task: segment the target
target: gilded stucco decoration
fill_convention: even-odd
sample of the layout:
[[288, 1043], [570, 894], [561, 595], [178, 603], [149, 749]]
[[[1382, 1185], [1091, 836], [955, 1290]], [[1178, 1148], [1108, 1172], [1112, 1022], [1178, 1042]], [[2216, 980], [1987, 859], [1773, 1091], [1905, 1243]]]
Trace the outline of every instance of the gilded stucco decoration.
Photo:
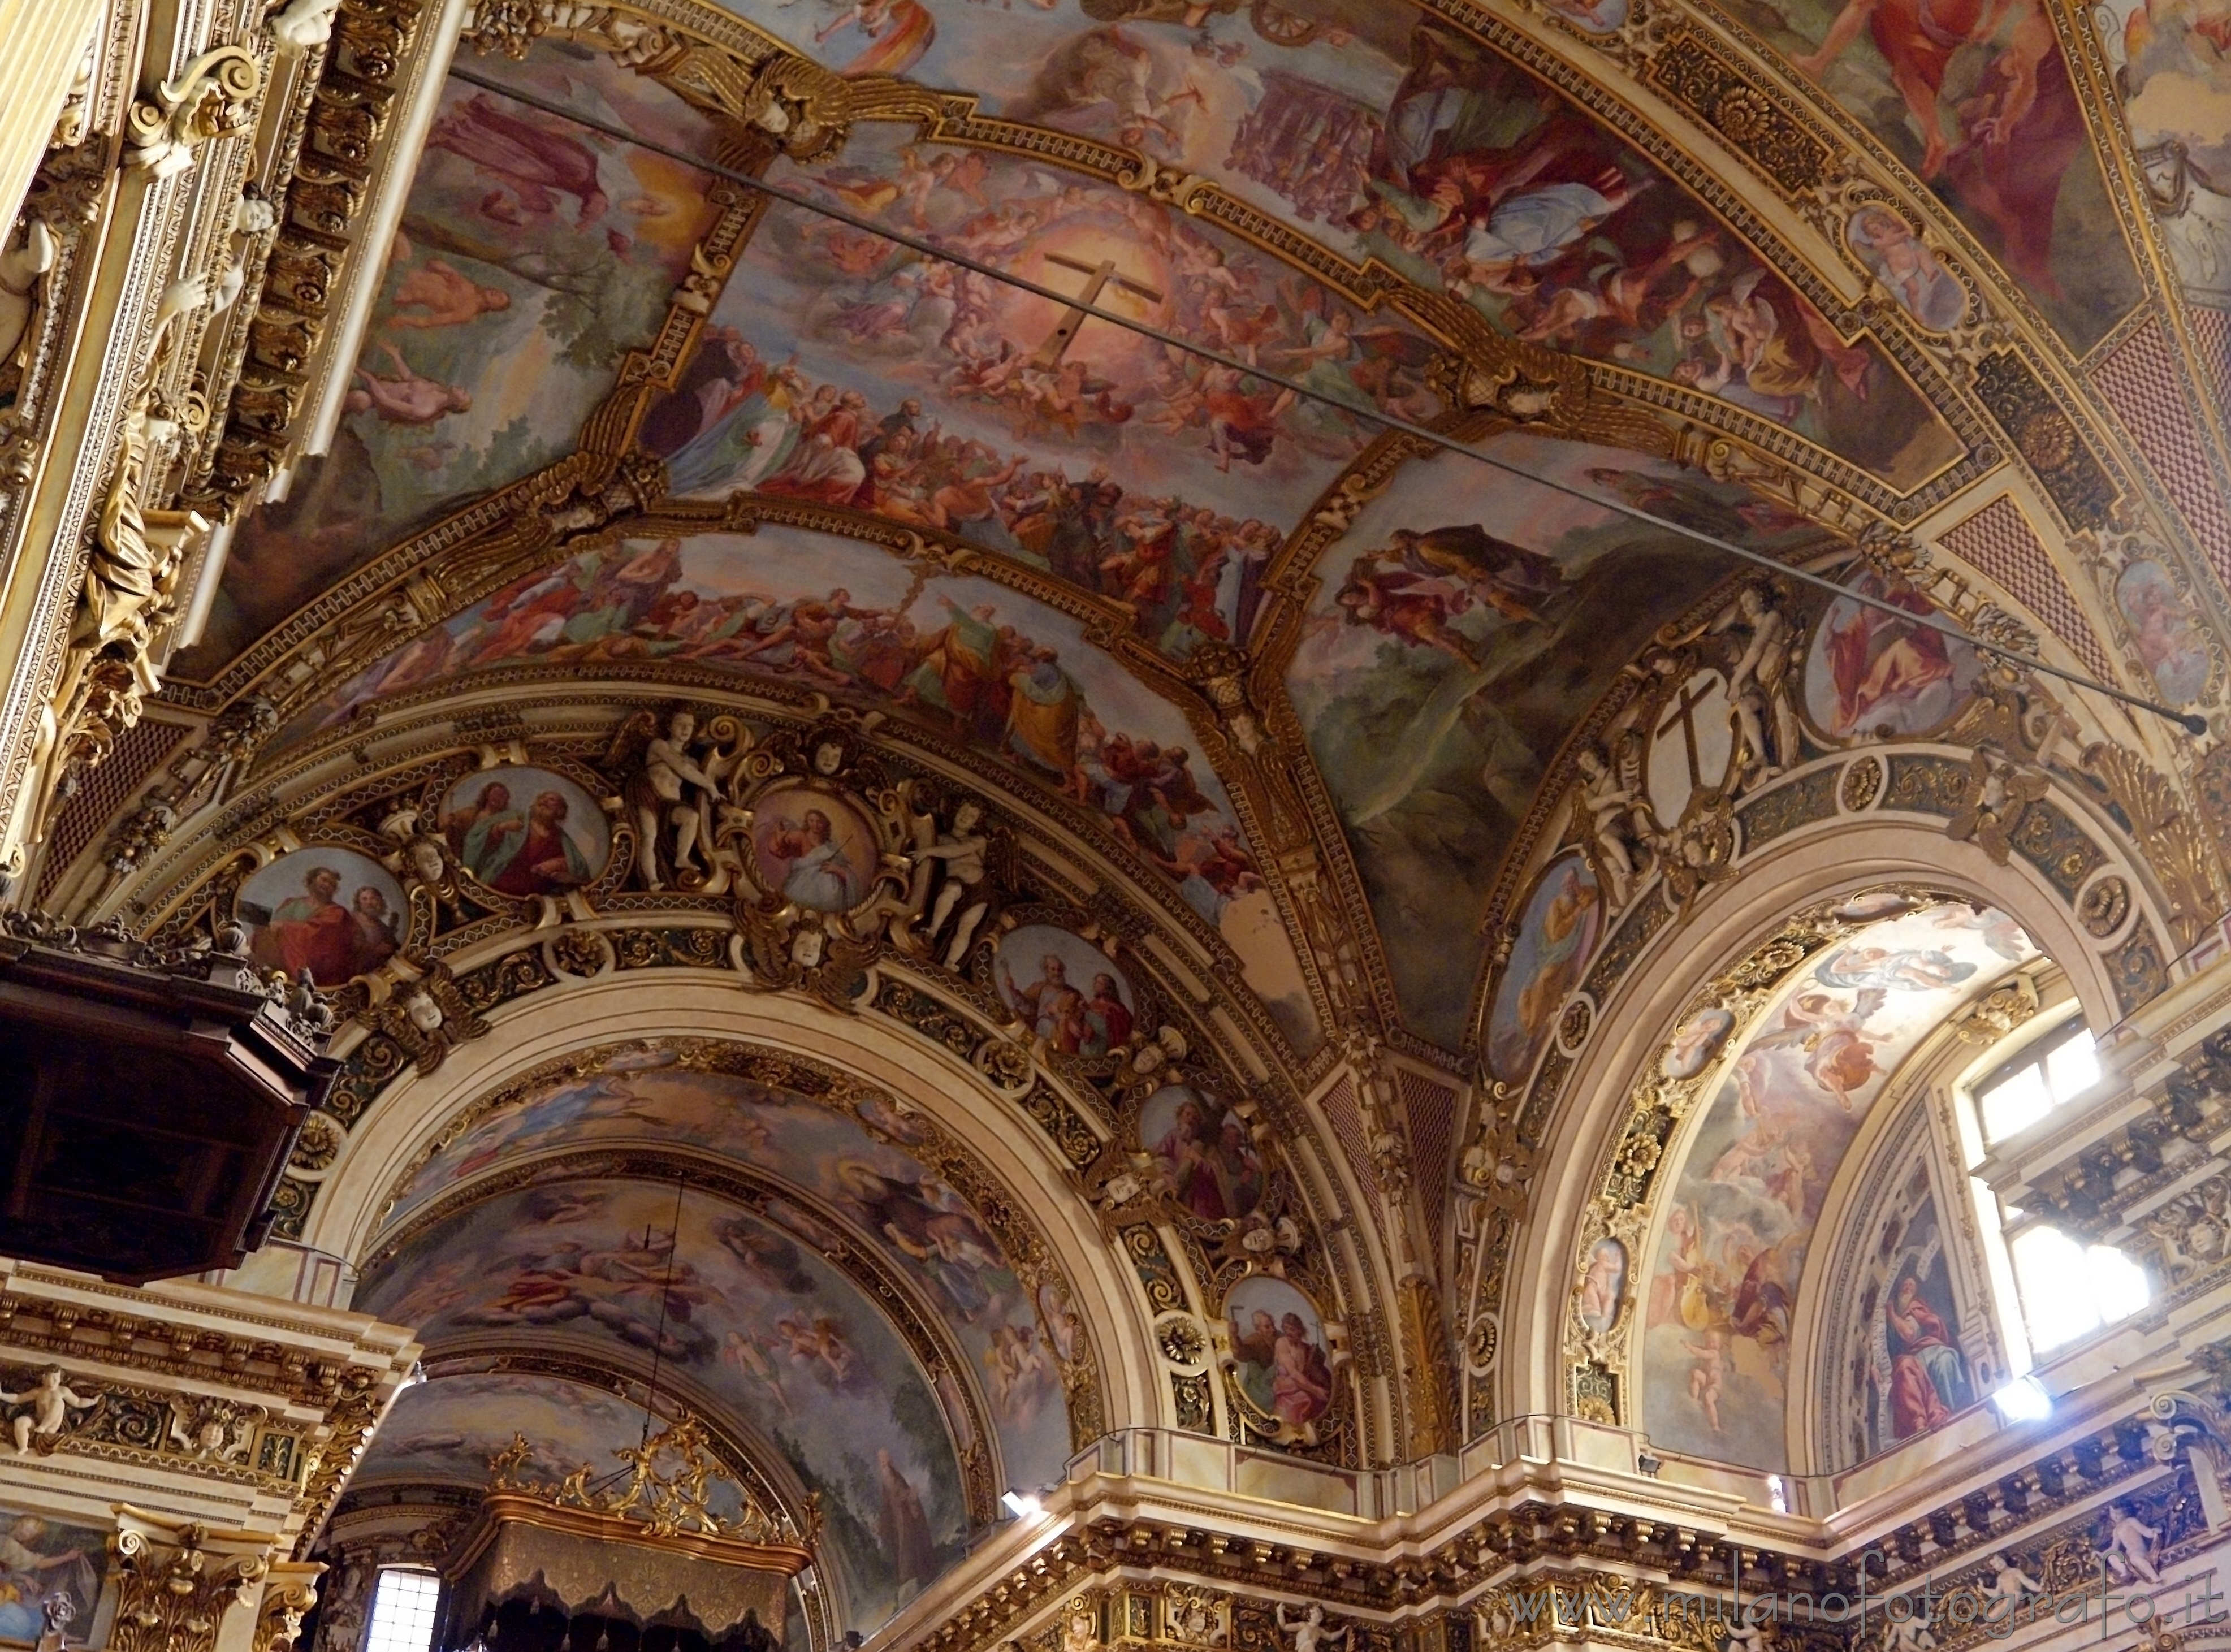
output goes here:
[[[1659, 1187], [1764, 1016], [1864, 923], [1814, 901], [1689, 996], [1646, 1075], [1599, 1071], [1630, 990], [1775, 868], [1870, 833], [1979, 858], [2095, 942], [2079, 963], [2125, 1016], [2172, 986], [2228, 897], [2214, 746], [2001, 661], [1980, 639], [2209, 715], [2223, 689], [2221, 576], [2199, 507], [2225, 455], [2170, 272], [2206, 207], [2187, 158], [2123, 148], [2113, 116], [2177, 42], [2094, 34], [2032, 5], [2034, 61], [1997, 42], [1973, 107], [1901, 71], [1895, 30], [1815, 0], [1736, 11], [1703, 0], [1051, 7], [473, 4], [452, 75], [417, 80], [436, 8], [341, 0], [183, 53], [177, 78], [87, 88], [98, 165], [59, 148], [29, 218], [0, 248], [0, 489], [35, 473], [107, 177], [229, 197], [139, 303], [131, 367], [83, 433], [87, 483], [67, 521], [71, 651], [52, 680], [42, 902], [246, 962], [335, 1017], [344, 1079], [301, 1135], [274, 1216], [282, 1242], [315, 1235], [395, 1100], [452, 1081], [567, 997], [709, 983], [966, 1068], [1137, 1291], [1156, 1421], [1209, 1443], [1359, 1474], [1487, 1439], [1539, 1360], [1514, 1287], [1549, 1151], [1589, 1090], [1620, 1097], [1575, 1247], [1549, 1266], [1564, 1409], [1632, 1429], [1653, 1263], [1672, 1219]], [[875, 1257], [877, 1193], [824, 1189], [783, 1228], [775, 1179], [600, 1141], [417, 1197], [409, 1179], [532, 1095], [508, 1080], [422, 1143], [377, 1245], [379, 1300], [438, 1311], [391, 1248], [433, 1229], [548, 1241], [601, 1177], [649, 1234], [657, 1185], [688, 1223], [912, 1306], [895, 1336], [953, 1467], [902, 1462], [879, 1494], [915, 1584], [942, 1575], [1007, 1486], [1003, 1394], [1077, 1449], [1113, 1426], [1109, 1352], [1065, 1313], [1051, 1244], [944, 1125], [832, 1070], [813, 1102], [882, 1107], [872, 1139], [929, 1152], [1038, 1306], [974, 1344], [966, 1258]], [[1126, 1592], [1104, 1578], [1034, 1644], [1381, 1645], [1394, 1631], [1349, 1599], [1312, 1623], [1212, 1586]], [[736, 1074], [706, 1048], [577, 1051], [531, 1082], [611, 1098]], [[765, 1389], [846, 1363], [808, 1322], [690, 1359]], [[273, 1417], [166, 1416], [152, 1449], [235, 1469]], [[495, 1295], [443, 1357], [524, 1357], [532, 1305]], [[729, 1442], [788, 1508], [811, 1478], [755, 1421]], [[1591, 1635], [1687, 1647], [1693, 1625], [1605, 1618], [1600, 1579], [1573, 1578]], [[76, 1387], [55, 1440], [121, 1428], [122, 1400]], [[2170, 309], [2158, 396], [2131, 400], [2149, 306]], [[815, 1643], [895, 1602], [836, 1581]], [[2211, 1243], [2204, 1193], [2156, 1222], [2187, 1258]], [[1088, 317], [1085, 302], [1214, 347], [1206, 362]], [[1963, 1009], [1978, 1040], [2035, 1007], [2015, 987]], [[1516, 1644], [1493, 1591], [1445, 1607], [1485, 1640]], [[352, 1453], [302, 1446], [311, 1496], [330, 1503]], [[939, 251], [1016, 269], [1054, 295], [1017, 294]], [[2199, 403], [2190, 441], [2144, 420]], [[2051, 1193], [2113, 1203], [2091, 1171]], [[2174, 171], [2149, 206], [2123, 184]]]

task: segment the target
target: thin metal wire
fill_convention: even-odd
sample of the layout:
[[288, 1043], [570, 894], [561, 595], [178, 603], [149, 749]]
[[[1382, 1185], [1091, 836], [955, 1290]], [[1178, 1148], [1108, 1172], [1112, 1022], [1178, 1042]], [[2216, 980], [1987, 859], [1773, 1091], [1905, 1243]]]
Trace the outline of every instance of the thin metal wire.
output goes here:
[[956, 251], [520, 89], [501, 84], [453, 63], [449, 73], [469, 84], [589, 130], [709, 173], [773, 200], [953, 265], [1387, 429], [1536, 485], [1670, 532], [1782, 575], [1886, 612], [2023, 668], [2049, 675], [2163, 718], [2196, 736], [2207, 733], [2207, 720], [1972, 634], [1933, 615], [1920, 614], [1701, 529], [1535, 472], [1380, 408], [1323, 390], [1148, 323], [1103, 308]]

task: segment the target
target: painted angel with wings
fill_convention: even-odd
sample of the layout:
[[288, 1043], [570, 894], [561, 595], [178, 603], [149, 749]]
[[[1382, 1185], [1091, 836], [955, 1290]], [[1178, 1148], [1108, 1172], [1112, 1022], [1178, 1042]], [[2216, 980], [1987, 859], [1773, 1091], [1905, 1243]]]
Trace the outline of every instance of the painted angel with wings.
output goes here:
[[1854, 1112], [1853, 1095], [1878, 1074], [1873, 1060], [1876, 1044], [1866, 1024], [1887, 1003], [1888, 992], [1879, 986], [1859, 989], [1848, 1006], [1829, 991], [1807, 991], [1797, 994], [1783, 1007], [1781, 1025], [1755, 1038], [1754, 1048], [1797, 1048], [1806, 1051], [1805, 1070], [1817, 1086], [1834, 1095], [1846, 1113]]

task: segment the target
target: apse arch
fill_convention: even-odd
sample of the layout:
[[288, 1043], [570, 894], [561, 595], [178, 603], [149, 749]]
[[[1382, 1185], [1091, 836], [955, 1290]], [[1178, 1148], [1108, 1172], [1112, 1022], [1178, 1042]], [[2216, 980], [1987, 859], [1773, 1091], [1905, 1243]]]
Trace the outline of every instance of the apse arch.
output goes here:
[[[775, 1207], [755, 1207], [701, 1179], [687, 1186], [641, 1174], [670, 1165], [584, 1166], [524, 1181], [506, 1178], [405, 1229], [367, 1264], [358, 1305], [412, 1324], [436, 1355], [520, 1352], [609, 1366], [614, 1348], [647, 1349], [660, 1383], [673, 1365], [698, 1378], [693, 1397], [752, 1442], [747, 1458], [774, 1454], [821, 1496], [816, 1562], [842, 1577], [851, 1629], [870, 1630], [963, 1557], [999, 1508], [985, 1440], [949, 1408], [955, 1373], [846, 1253], [792, 1240]], [[801, 1537], [812, 1532], [811, 1503], [795, 1524]], [[589, 1476], [611, 1469], [591, 1461]]]
[[[2099, 939], [2085, 932], [2065, 894], [2038, 868], [2014, 857], [2001, 866], [1976, 843], [1949, 841], [1939, 829], [1878, 816], [1842, 822], [1832, 830], [1765, 847], [1741, 875], [1701, 892], [1675, 946], [1658, 946], [1635, 962], [1592, 1019], [1597, 1033], [1578, 1054], [1532, 1165], [1529, 1220], [1514, 1243], [1507, 1276], [1515, 1281], [1503, 1326], [1510, 1333], [1492, 1376], [1500, 1387], [1500, 1414], [1582, 1414], [1574, 1373], [1584, 1363], [1571, 1332], [1587, 1267], [1587, 1224], [1607, 1180], [1623, 1163], [1646, 1178], [1667, 1152], [1664, 1138], [1636, 1146], [1651, 1110], [1642, 1099], [1658, 1056], [1705, 984], [1772, 945], [1789, 917], [1884, 885], [1900, 885], [1994, 906], [2012, 916], [2061, 967], [2092, 1024], [2104, 1029], [2122, 1013], [2116, 971]], [[1597, 1418], [1631, 1429], [1640, 1425], [1626, 1401], [1608, 1397]], [[1644, 1235], [1639, 1234], [1622, 1312], [1632, 1312]], [[1662, 1229], [1665, 1191], [1652, 1190], [1651, 1236]], [[1489, 1301], [1475, 1297], [1475, 1313], [1493, 1311]], [[1794, 947], [1788, 968], [1810, 953]], [[1749, 875], [1753, 864], [1773, 875]]]
[[662, 978], [654, 993], [624, 975], [582, 984], [533, 1002], [451, 1055], [432, 1076], [411, 1071], [389, 1087], [359, 1122], [326, 1174], [300, 1242], [358, 1265], [382, 1243], [389, 1200], [446, 1131], [479, 1100], [589, 1049], [689, 1040], [727, 1041], [844, 1073], [872, 1090], [902, 1098], [955, 1136], [1012, 1202], [1012, 1215], [1037, 1229], [1060, 1271], [1092, 1358], [1103, 1429], [1162, 1421], [1150, 1325], [1136, 1291], [1100, 1237], [1098, 1225], [1042, 1136], [1013, 1129], [1010, 1116], [973, 1068], [834, 1010], [793, 1000], [773, 1002], [737, 991], [733, 974], [682, 979]]

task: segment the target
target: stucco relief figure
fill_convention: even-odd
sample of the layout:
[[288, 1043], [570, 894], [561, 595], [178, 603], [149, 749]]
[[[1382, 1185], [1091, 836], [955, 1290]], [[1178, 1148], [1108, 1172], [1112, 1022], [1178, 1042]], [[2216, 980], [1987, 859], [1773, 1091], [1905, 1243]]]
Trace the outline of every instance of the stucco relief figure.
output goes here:
[[672, 713], [663, 733], [653, 733], [643, 748], [641, 767], [627, 784], [626, 798], [637, 827], [643, 878], [648, 887], [659, 891], [666, 887], [661, 862], [661, 846], [665, 847], [664, 867], [679, 881], [703, 875], [695, 853], [701, 842], [709, 843], [711, 822], [721, 795], [720, 776], [707, 770], [705, 755], [694, 749], [697, 728], [694, 715], [683, 709]]
[[1751, 585], [1742, 590], [1733, 605], [1713, 622], [1712, 631], [1730, 633], [1740, 649], [1727, 676], [1727, 691], [1744, 745], [1743, 765], [1771, 778], [1794, 764], [1799, 758], [1799, 731], [1796, 710], [1792, 696], [1793, 627], [1763, 588]]
[[23, 1408], [13, 1414], [9, 1423], [16, 1454], [29, 1455], [35, 1439], [42, 1442], [57, 1440], [66, 1426], [69, 1413], [87, 1410], [97, 1403], [98, 1396], [81, 1395], [65, 1383], [63, 1372], [57, 1367], [44, 1371], [36, 1384], [18, 1395], [0, 1391], [0, 1404]]
[[991, 839], [981, 830], [982, 810], [973, 800], [965, 799], [955, 806], [949, 827], [938, 832], [933, 842], [915, 851], [916, 861], [933, 862], [940, 868], [940, 883], [921, 938], [924, 946], [934, 946], [949, 920], [955, 924], [942, 961], [949, 967], [959, 967], [990, 907], [986, 858]]
[[2002, 1615], [2027, 1597], [2044, 1592], [2044, 1586], [2021, 1569], [2010, 1552], [2001, 1552], [1993, 1558], [1994, 1575], [1982, 1591], [1990, 1601], [1993, 1615]]
[[1336, 1646], [1345, 1647], [1351, 1636], [1351, 1629], [1345, 1625], [1336, 1630], [1329, 1630], [1324, 1625], [1324, 1612], [1322, 1605], [1313, 1602], [1301, 1616], [1292, 1620], [1288, 1619], [1285, 1604], [1282, 1602], [1277, 1605], [1276, 1617], [1279, 1629], [1291, 1637], [1293, 1652], [1325, 1652], [1325, 1649]]
[[2117, 1504], [2111, 1508], [2109, 1539], [2101, 1554], [2107, 1568], [2118, 1582], [2157, 1584], [2161, 1580], [2154, 1548], [2162, 1535], [2160, 1530], [2144, 1523], [2129, 1504]]
[[1636, 875], [1641, 848], [1633, 830], [1633, 819], [1639, 798], [1637, 789], [1622, 784], [1605, 756], [1595, 750], [1583, 750], [1575, 759], [1581, 777], [1581, 800], [1589, 821], [1590, 839], [1608, 886], [1612, 907], [1624, 908]]
[[38, 291], [41, 281], [52, 270], [59, 255], [60, 243], [45, 221], [34, 217], [26, 225], [22, 243], [0, 251], [0, 372], [15, 365], [39, 303]]

